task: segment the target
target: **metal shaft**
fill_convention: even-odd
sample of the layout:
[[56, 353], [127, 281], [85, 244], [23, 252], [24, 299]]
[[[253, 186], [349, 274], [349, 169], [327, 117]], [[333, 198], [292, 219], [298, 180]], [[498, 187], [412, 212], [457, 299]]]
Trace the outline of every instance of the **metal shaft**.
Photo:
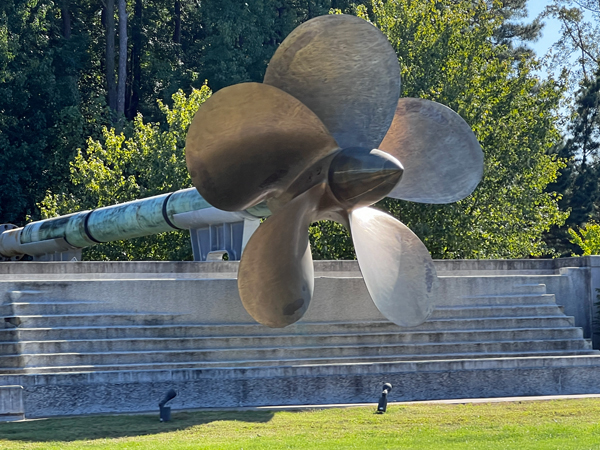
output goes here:
[[239, 221], [245, 219], [255, 219], [271, 214], [266, 207], [259, 205], [251, 208], [247, 211], [231, 212], [216, 209], [203, 199], [194, 187], [175, 192], [101, 208], [90, 211], [84, 211], [30, 223], [24, 227], [7, 230], [0, 234], [0, 255], [7, 258], [16, 257], [26, 254], [34, 256], [77, 249], [101, 243], [134, 238], [180, 229], [196, 228], [218, 223]]

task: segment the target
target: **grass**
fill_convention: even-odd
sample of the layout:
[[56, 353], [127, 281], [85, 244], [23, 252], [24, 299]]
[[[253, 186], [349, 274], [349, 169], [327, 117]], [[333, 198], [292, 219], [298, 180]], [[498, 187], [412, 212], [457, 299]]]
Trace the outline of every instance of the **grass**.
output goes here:
[[556, 449], [600, 449], [600, 399], [565, 400], [451, 405], [433, 404], [389, 405], [387, 414], [379, 415], [374, 413], [375, 407], [320, 410], [288, 411], [233, 411], [173, 413], [171, 422], [159, 423], [158, 415], [98, 416], [0, 423], [0, 449], [237, 449], [513, 449], [525, 450]]

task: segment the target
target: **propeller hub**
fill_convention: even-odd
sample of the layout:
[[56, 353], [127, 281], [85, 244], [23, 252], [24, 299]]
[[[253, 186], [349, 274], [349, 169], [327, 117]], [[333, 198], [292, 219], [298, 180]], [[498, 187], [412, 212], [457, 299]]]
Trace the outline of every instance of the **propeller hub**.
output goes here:
[[391, 192], [401, 179], [404, 170], [402, 164], [395, 158], [389, 154], [378, 149], [369, 150], [361, 147], [350, 147], [342, 150], [333, 159], [329, 168], [328, 177], [330, 187], [337, 200], [347, 207], [351, 208], [371, 205], [385, 197]]

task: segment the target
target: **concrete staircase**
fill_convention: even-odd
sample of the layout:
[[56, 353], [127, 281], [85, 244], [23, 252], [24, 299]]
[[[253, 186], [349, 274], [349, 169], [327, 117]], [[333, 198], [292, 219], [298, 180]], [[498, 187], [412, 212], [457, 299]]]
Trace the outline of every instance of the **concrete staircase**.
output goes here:
[[[316, 297], [303, 321], [283, 329], [271, 329], [251, 322], [237, 298], [234, 266], [192, 263], [188, 266], [150, 266], [134, 273], [132, 266], [52, 263], [40, 267], [48, 273], [22, 275], [10, 265], [0, 293], [0, 418], [39, 417], [55, 415], [145, 411], [154, 409], [166, 391], [174, 387], [179, 393], [173, 408], [224, 407], [292, 404], [376, 402], [383, 381], [394, 384], [391, 401], [449, 398], [600, 392], [600, 354], [547, 290], [546, 284], [561, 292], [576, 291], [573, 276], [548, 269], [529, 274], [516, 270], [505, 276], [491, 271], [479, 276], [472, 269], [447, 271], [440, 277], [442, 303], [427, 322], [415, 328], [401, 328], [383, 319], [368, 297], [354, 262], [347, 262], [336, 271], [324, 266], [316, 280]], [[212, 272], [172, 276], [175, 270], [202, 270], [207, 266]]]
[[5, 325], [0, 331], [0, 375], [94, 371], [120, 371], [184, 368], [251, 367], [406, 361], [423, 361], [459, 359], [589, 355], [599, 354], [583, 336], [581, 329], [574, 326], [572, 317], [565, 316], [552, 294], [546, 294], [544, 284], [515, 286], [513, 293], [463, 298], [462, 304], [437, 308], [427, 322], [415, 328], [404, 329], [386, 321], [302, 323], [282, 329], [271, 329], [255, 324], [234, 324], [212, 325], [177, 322], [181, 315], [169, 313], [98, 312], [99, 301], [50, 300], [42, 290], [10, 291], [11, 302], [0, 307], [0, 321]]

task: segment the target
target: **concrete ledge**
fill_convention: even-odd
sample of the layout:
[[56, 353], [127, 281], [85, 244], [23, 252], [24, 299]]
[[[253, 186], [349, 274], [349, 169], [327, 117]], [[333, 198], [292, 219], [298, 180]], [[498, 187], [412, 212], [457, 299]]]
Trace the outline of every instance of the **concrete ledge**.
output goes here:
[[548, 358], [522, 358], [486, 360], [441, 361], [414, 363], [389, 363], [321, 366], [236, 369], [206, 369], [138, 372], [62, 374], [22, 376], [28, 418], [46, 416], [149, 411], [155, 409], [165, 392], [173, 387], [180, 394], [171, 402], [174, 409], [284, 405], [362, 403], [375, 401], [379, 396], [383, 382], [390, 382], [395, 386], [389, 397], [389, 401], [411, 401], [456, 398], [556, 395], [600, 393], [600, 357], [555, 358], [553, 365]]
[[[239, 265], [238, 261], [206, 262], [178, 261], [179, 262], [162, 261], [105, 262], [77, 261], [79, 262], [0, 262], [0, 275], [40, 275], [85, 274], [92, 277], [96, 274], [162, 274], [166, 273], [171, 275], [186, 274], [225, 273], [236, 274]], [[579, 257], [552, 259], [475, 260], [434, 260], [436, 268], [439, 272], [483, 271], [498, 272], [557, 272], [560, 268], [573, 267], [577, 268], [590, 267], [600, 267], [600, 256]], [[359, 274], [358, 262], [354, 260], [340, 260], [332, 261], [314, 260], [315, 272], [327, 272], [334, 273], [353, 272]]]

